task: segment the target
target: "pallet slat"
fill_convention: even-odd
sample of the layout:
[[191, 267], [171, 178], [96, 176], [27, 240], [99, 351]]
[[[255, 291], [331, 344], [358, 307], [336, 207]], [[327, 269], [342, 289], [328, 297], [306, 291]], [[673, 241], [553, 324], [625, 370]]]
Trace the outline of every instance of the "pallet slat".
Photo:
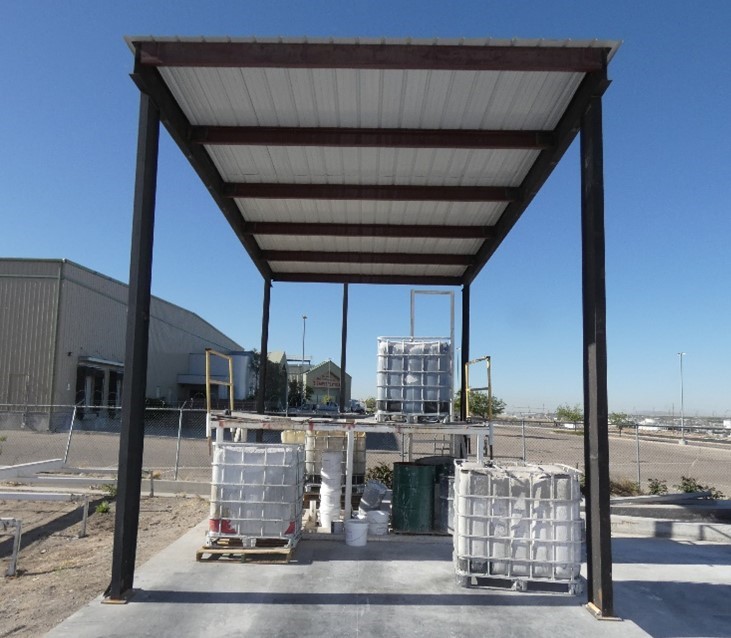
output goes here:
[[294, 548], [280, 547], [264, 547], [254, 548], [232, 547], [203, 547], [196, 551], [196, 561], [215, 560], [226, 557], [235, 558], [243, 562], [250, 560], [260, 563], [284, 564], [289, 563], [294, 552]]

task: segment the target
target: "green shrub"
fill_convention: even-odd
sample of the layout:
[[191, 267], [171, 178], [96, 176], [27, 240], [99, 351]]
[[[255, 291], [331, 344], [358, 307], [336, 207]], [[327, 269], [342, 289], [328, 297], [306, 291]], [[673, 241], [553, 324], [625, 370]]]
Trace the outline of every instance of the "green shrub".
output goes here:
[[616, 480], [610, 478], [610, 494], [617, 496], [637, 496], [643, 494], [639, 484], [629, 479], [620, 479]]
[[648, 478], [648, 486], [649, 494], [654, 495], [663, 495], [668, 493], [667, 481], [653, 478]]
[[110, 499], [114, 499], [117, 496], [118, 490], [117, 484], [104, 484], [100, 490], [105, 493]]
[[106, 514], [110, 512], [110, 505], [108, 501], [104, 500], [96, 506], [95, 511], [98, 514]]
[[710, 496], [707, 498], [714, 499], [725, 499], [725, 495], [714, 487], [701, 484], [696, 479], [691, 477], [681, 476], [681, 483], [673, 486], [682, 493], [702, 492], [706, 491], [710, 492]]
[[371, 480], [378, 480], [389, 488], [392, 488], [393, 478], [393, 470], [392, 466], [382, 463], [381, 463], [367, 470], [365, 476], [366, 481]]

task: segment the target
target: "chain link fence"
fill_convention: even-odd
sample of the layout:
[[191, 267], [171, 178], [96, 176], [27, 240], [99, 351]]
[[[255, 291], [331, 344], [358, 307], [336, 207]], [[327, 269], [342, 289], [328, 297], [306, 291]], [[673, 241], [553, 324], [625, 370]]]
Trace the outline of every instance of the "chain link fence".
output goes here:
[[[18, 406], [0, 405], [0, 466], [62, 458], [65, 468], [81, 472], [100, 471], [116, 472], [121, 422], [120, 408], [59, 406]], [[688, 476], [731, 497], [731, 430], [689, 430], [685, 445], [680, 445], [678, 434], [668, 431], [647, 431], [634, 427], [621, 430], [610, 428], [609, 443], [610, 478], [615, 482], [636, 483], [644, 493], [649, 491], [651, 479], [665, 483], [671, 491]], [[210, 481], [210, 458], [205, 429], [205, 410], [196, 408], [146, 408], [143, 469], [162, 479], [206, 482]], [[560, 463], [584, 470], [583, 425], [533, 421], [494, 421], [493, 456], [498, 461], [522, 460], [533, 463]], [[449, 456], [452, 448], [452, 436], [439, 433], [436, 425], [434, 433], [407, 435], [384, 433], [366, 433], [366, 473], [379, 465], [392, 468], [394, 462], [418, 459], [429, 456]], [[264, 430], [263, 442], [280, 442], [280, 432]], [[469, 448], [472, 456], [476, 453], [476, 439], [472, 437]], [[247, 441], [256, 441], [256, 431], [248, 430]]]
[[[720, 490], [727, 498], [731, 498], [731, 476], [727, 470], [731, 465], [731, 431], [723, 428], [701, 428], [686, 430], [686, 445], [681, 445], [681, 438], [677, 432], [670, 430], [650, 429], [634, 426], [621, 429], [610, 427], [609, 438], [609, 464], [610, 478], [620, 489], [634, 484], [644, 493], [650, 493], [651, 481], [664, 482], [672, 493], [683, 481], [683, 477], [693, 478], [697, 483]], [[542, 421], [507, 421], [494, 423], [494, 455], [497, 460], [521, 460], [534, 463], [560, 463], [584, 470], [584, 437], [583, 424], [570, 424]]]

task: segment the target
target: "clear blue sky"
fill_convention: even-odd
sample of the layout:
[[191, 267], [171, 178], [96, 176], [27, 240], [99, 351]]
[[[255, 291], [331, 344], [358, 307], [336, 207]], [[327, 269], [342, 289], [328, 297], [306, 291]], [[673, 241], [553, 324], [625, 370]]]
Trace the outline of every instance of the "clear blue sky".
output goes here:
[[[731, 416], [731, 209], [731, 124], [731, 66], [728, 45], [731, 3], [725, 1], [476, 1], [462, 2], [298, 1], [134, 2], [5, 0], [0, 6], [0, 55], [3, 63], [0, 135], [3, 149], [0, 174], [0, 256], [66, 258], [125, 282], [128, 278], [131, 215], [139, 92], [128, 76], [134, 62], [123, 35], [348, 36], [618, 39], [624, 42], [609, 68], [613, 82], [604, 99], [609, 385], [610, 411], [680, 410], [679, 350], [685, 351], [685, 412]], [[576, 142], [472, 288], [472, 356], [492, 355], [495, 392], [515, 411], [582, 402], [580, 222], [578, 151]], [[259, 348], [263, 281], [179, 151], [164, 132], [161, 141], [152, 293], [197, 312], [246, 348]], [[301, 356], [302, 314], [308, 315], [306, 354], [316, 360], [340, 360], [341, 286], [274, 284], [269, 347]], [[409, 333], [409, 287], [351, 286], [348, 367], [354, 378], [354, 397], [375, 394], [376, 337]], [[417, 334], [447, 335], [448, 309], [445, 299], [420, 297], [417, 306]]]

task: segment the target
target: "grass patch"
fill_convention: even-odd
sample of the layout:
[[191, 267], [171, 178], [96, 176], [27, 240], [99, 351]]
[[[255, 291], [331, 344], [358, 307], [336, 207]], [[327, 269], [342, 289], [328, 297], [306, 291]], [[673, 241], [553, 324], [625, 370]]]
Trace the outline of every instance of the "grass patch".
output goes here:
[[610, 479], [610, 494], [616, 496], [638, 496], [643, 494], [639, 484], [629, 479], [622, 478], [622, 479]]

